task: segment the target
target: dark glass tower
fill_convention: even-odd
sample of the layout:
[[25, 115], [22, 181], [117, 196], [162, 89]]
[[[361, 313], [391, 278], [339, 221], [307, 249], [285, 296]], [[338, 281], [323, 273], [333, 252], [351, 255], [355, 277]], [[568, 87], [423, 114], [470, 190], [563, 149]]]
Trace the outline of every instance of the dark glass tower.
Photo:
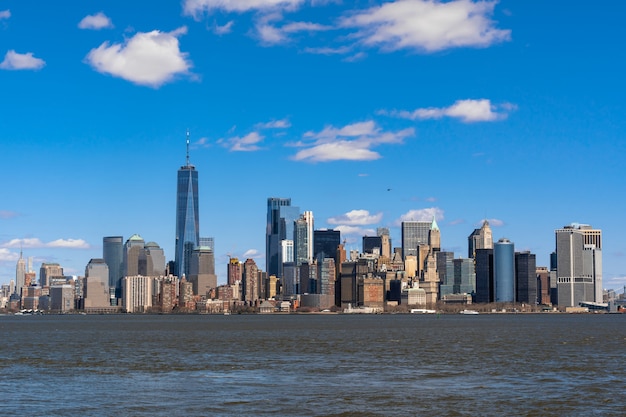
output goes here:
[[267, 201], [267, 216], [266, 239], [266, 268], [268, 276], [275, 275], [282, 278], [281, 240], [294, 240], [294, 227], [295, 221], [300, 217], [299, 207], [291, 206], [291, 198], [278, 198], [270, 197]]
[[[112, 299], [121, 298], [121, 292], [120, 279], [124, 276], [123, 265], [123, 236], [109, 236], [103, 238], [103, 258], [108, 267], [108, 285], [111, 292]], [[117, 288], [119, 297], [115, 297], [116, 290]]]
[[186, 165], [181, 167], [178, 171], [177, 182], [176, 221], [175, 260], [175, 275], [180, 277], [184, 274], [188, 277], [190, 270], [190, 264], [192, 252], [199, 244], [199, 221], [198, 198], [198, 173], [195, 168], [189, 161], [189, 132], [187, 132], [187, 150]]

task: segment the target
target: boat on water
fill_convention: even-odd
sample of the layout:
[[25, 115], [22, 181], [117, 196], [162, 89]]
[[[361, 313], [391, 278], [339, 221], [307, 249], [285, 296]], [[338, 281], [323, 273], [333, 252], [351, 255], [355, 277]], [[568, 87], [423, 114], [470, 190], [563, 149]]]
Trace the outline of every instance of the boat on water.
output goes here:
[[478, 315], [479, 313], [478, 311], [474, 310], [465, 309], [459, 312], [461, 313], [458, 314], [469, 315]]
[[436, 312], [436, 310], [428, 309], [411, 309], [410, 312], [412, 314], [435, 314]]

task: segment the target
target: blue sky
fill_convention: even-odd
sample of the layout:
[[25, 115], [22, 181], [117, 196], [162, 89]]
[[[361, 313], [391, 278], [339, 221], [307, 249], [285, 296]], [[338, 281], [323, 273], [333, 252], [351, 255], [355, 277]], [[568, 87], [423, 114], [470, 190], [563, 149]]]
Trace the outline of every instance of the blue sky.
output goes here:
[[140, 234], [147, 241], [156, 241], [173, 259], [176, 171], [185, 161], [185, 131], [191, 134], [191, 160], [200, 174], [200, 233], [216, 239], [216, 269], [223, 283], [228, 256], [252, 257], [264, 268], [266, 197], [291, 197], [293, 205], [314, 212], [316, 228], [339, 228], [349, 247], [360, 248], [360, 237], [380, 226], [390, 227], [394, 247], [400, 244], [399, 222], [403, 219], [430, 219], [434, 214], [441, 228], [443, 249], [467, 256], [467, 237], [483, 218], [491, 219], [495, 238], [511, 238], [517, 250], [533, 250], [539, 265], [546, 265], [554, 246], [554, 230], [575, 221], [603, 229], [603, 263], [605, 288], [619, 288], [626, 283], [626, 227], [622, 221], [626, 199], [623, 162], [626, 155], [625, 89], [624, 4], [601, 0], [593, 4], [529, 1], [365, 1], [297, 0], [73, 1], [58, 3], [27, 0], [0, 0], [0, 149], [3, 184], [0, 205], [0, 283], [13, 279], [21, 245], [38, 270], [41, 262], [60, 262], [68, 274], [82, 274], [89, 259], [101, 256], [102, 236]]

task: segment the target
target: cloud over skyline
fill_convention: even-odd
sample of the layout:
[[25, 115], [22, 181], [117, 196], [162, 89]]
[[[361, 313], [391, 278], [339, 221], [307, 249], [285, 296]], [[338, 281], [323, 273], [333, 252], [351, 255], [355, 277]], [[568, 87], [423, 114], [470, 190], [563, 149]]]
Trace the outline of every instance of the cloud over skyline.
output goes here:
[[444, 219], [444, 211], [438, 207], [429, 207], [431, 208], [418, 209], [414, 209], [407, 212], [401, 215], [394, 223], [395, 227], [400, 227], [402, 222], [407, 221], [432, 221], [434, 218], [436, 221], [440, 221]]
[[88, 249], [92, 247], [84, 239], [58, 239], [48, 242], [44, 242], [38, 238], [24, 238], [22, 239], [13, 239], [1, 245], [2, 248], [56, 248], [79, 249]]
[[192, 64], [187, 58], [188, 54], [180, 51], [178, 37], [187, 33], [187, 28], [183, 26], [171, 32], [163, 32], [156, 30], [149, 32], [139, 32], [129, 39], [125, 40], [123, 44], [112, 44], [105, 42], [98, 47], [91, 50], [85, 59], [96, 71], [118, 77], [137, 84], [157, 88], [166, 83], [171, 81], [178, 75], [188, 74]]
[[375, 214], [371, 214], [368, 210], [359, 209], [357, 210], [352, 210], [344, 214], [327, 219], [327, 223], [333, 225], [347, 225], [351, 226], [377, 224], [382, 220], [383, 214], [384, 213], [380, 212]]
[[384, 144], [402, 144], [405, 138], [414, 136], [415, 132], [413, 128], [392, 132], [384, 132], [375, 122], [371, 121], [354, 123], [338, 128], [329, 125], [319, 132], [309, 131], [303, 135], [303, 140], [290, 146], [304, 147], [291, 158], [296, 161], [323, 162], [344, 160], [361, 161], [375, 160], [382, 157], [379, 153], [371, 149]]
[[413, 111], [399, 110], [388, 111], [384, 110], [379, 111], [378, 114], [410, 120], [417, 120], [440, 119], [444, 117], [455, 118], [465, 123], [497, 121], [505, 119], [510, 111], [514, 110], [516, 106], [510, 103], [506, 103], [499, 105], [493, 105], [489, 99], [467, 99], [463, 100], [457, 100], [452, 106], [437, 108], [438, 107], [419, 108]]

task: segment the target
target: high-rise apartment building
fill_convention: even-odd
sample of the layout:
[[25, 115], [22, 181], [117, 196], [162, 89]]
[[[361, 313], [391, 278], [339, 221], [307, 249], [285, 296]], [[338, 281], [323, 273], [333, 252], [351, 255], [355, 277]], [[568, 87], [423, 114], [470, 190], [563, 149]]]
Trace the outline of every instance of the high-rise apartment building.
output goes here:
[[251, 306], [259, 297], [258, 278], [258, 268], [254, 260], [249, 258], [244, 262], [243, 267], [242, 281], [243, 287], [243, 300]]
[[179, 277], [189, 274], [190, 266], [189, 264], [192, 252], [199, 244], [199, 211], [198, 188], [198, 173], [193, 165], [190, 164], [189, 155], [189, 132], [187, 132], [187, 149], [186, 164], [178, 170], [177, 181], [176, 210], [175, 264], [175, 274]]
[[493, 244], [492, 231], [490, 227], [489, 222], [485, 219], [481, 227], [475, 230], [469, 235], [468, 240], [468, 258], [475, 258], [475, 251], [479, 249], [493, 249]]
[[291, 206], [291, 199], [270, 197], [267, 201], [266, 247], [266, 268], [268, 275], [282, 276], [282, 258], [281, 241], [287, 239], [294, 240], [294, 233], [295, 221], [300, 217], [299, 208], [295, 206]]
[[402, 221], [401, 226], [402, 254], [404, 260], [408, 256], [414, 256], [418, 257], [418, 250], [420, 244], [429, 245], [429, 238], [432, 222], [428, 221]]
[[231, 286], [238, 282], [242, 281], [242, 265], [238, 258], [233, 258], [231, 257], [227, 266], [227, 284]]
[[595, 229], [588, 225], [574, 223], [555, 231], [556, 239], [556, 267], [558, 304], [564, 306], [578, 306], [582, 301], [602, 302], [602, 253], [601, 230]]
[[508, 239], [502, 237], [494, 246], [493, 256], [494, 274], [494, 290], [495, 302], [515, 302], [515, 267], [514, 244]]

